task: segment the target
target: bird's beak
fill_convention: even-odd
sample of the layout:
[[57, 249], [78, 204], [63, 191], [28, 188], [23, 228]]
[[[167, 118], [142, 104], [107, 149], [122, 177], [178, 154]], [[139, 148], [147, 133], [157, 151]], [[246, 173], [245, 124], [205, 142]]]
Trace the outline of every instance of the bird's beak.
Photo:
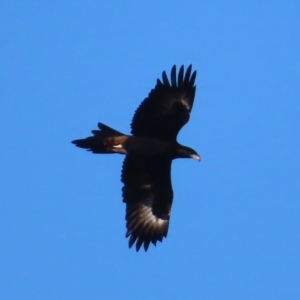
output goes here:
[[198, 155], [194, 154], [193, 153], [190, 157], [194, 159], [195, 159], [200, 162], [201, 161], [201, 157]]

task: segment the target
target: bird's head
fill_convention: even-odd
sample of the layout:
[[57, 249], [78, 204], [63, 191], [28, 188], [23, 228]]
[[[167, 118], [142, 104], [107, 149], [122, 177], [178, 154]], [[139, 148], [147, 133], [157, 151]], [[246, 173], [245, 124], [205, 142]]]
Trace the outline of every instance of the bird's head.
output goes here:
[[176, 158], [192, 158], [198, 160], [196, 161], [201, 161], [201, 157], [194, 149], [178, 144], [176, 151]]

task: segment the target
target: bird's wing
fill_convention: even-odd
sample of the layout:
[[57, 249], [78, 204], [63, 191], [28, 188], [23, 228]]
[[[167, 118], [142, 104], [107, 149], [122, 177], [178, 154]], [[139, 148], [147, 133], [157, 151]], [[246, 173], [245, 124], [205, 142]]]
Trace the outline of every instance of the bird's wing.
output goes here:
[[194, 100], [196, 87], [194, 85], [196, 75], [196, 71], [192, 73], [192, 65], [190, 65], [184, 74], [184, 66], [181, 66], [177, 77], [176, 70], [176, 66], [174, 65], [171, 71], [171, 79], [169, 83], [165, 70], [162, 74], [162, 81], [157, 78], [157, 83], [154, 89], [153, 88], [147, 97], [139, 106], [134, 115], [131, 125], [133, 135], [151, 137], [164, 139], [172, 141], [176, 140], [177, 135], [183, 125], [187, 123], [189, 119]]
[[147, 160], [128, 155], [124, 160], [122, 174], [122, 182], [124, 183], [123, 192], [123, 200], [126, 204], [126, 210], [127, 230], [126, 237], [130, 236], [129, 243], [130, 248], [136, 241], [136, 250], [138, 251], [143, 244], [146, 252], [151, 241], [155, 246], [157, 241], [162, 241], [163, 237], [167, 237], [172, 202], [173, 198], [173, 194], [171, 182], [171, 159], [159, 160]]

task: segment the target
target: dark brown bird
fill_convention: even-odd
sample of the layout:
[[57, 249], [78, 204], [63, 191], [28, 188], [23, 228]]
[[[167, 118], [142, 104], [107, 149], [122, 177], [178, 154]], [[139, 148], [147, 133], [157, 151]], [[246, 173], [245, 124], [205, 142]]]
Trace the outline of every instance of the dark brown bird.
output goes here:
[[184, 66], [181, 66], [177, 77], [175, 65], [171, 71], [171, 80], [169, 81], [165, 72], [162, 73], [162, 81], [158, 78], [155, 88], [150, 91], [149, 95], [141, 104], [135, 112], [131, 125], [131, 135], [126, 135], [111, 128], [101, 123], [97, 123], [100, 130], [92, 130], [93, 136], [72, 141], [77, 146], [96, 153], [117, 153], [126, 155], [123, 165], [121, 179], [124, 184], [122, 189], [123, 195], [123, 200], [126, 204], [126, 223], [127, 230], [126, 237], [130, 237], [129, 242], [129, 248], [136, 242], [136, 248], [138, 252], [142, 244], [147, 252], [150, 242], [156, 245], [157, 241], [162, 241], [163, 237], [167, 237], [173, 196], [171, 180], [171, 164], [173, 159], [180, 158], [193, 158], [200, 161], [200, 156], [191, 148], [181, 145], [177, 141], [177, 136], [180, 130], [189, 120], [194, 100], [196, 87], [194, 84], [196, 76], [196, 71], [192, 72], [191, 64], [184, 74]]

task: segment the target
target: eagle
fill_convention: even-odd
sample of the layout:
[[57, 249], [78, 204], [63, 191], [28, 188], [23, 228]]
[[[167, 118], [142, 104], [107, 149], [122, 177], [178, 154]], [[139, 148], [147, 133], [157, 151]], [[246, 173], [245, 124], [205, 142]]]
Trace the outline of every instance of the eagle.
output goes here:
[[121, 180], [124, 185], [122, 189], [123, 201], [126, 205], [126, 236], [129, 240], [129, 249], [135, 244], [137, 252], [143, 246], [146, 252], [151, 242], [154, 246], [158, 241], [162, 242], [163, 238], [167, 236], [169, 226], [171, 209], [173, 198], [173, 192], [171, 180], [171, 165], [173, 160], [177, 158], [192, 158], [200, 161], [201, 157], [196, 151], [189, 147], [177, 143], [177, 136], [180, 130], [189, 120], [195, 96], [196, 88], [195, 83], [196, 71], [192, 72], [192, 64], [184, 72], [184, 66], [180, 67], [177, 75], [175, 64], [171, 70], [170, 81], [163, 70], [162, 79], [157, 79], [156, 85], [136, 110], [131, 123], [131, 135], [124, 134], [102, 123], [98, 123], [99, 130], [92, 130], [93, 135], [86, 138], [72, 141], [76, 146], [98, 154], [110, 154], [117, 153], [125, 155], [122, 169]]

